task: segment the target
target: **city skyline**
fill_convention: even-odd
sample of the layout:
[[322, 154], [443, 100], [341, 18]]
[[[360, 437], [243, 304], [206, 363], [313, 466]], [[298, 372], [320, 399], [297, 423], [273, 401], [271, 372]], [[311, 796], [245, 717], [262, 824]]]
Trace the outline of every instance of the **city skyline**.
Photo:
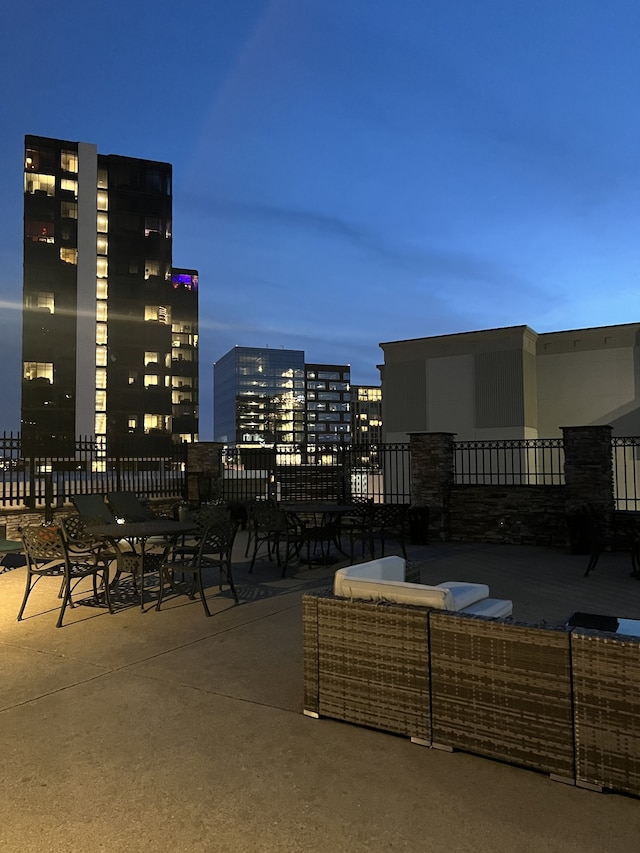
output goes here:
[[200, 436], [211, 438], [213, 363], [235, 345], [305, 350], [314, 362], [349, 363], [354, 384], [376, 384], [382, 342], [527, 323], [539, 332], [632, 322], [640, 318], [639, 261], [640, 116], [638, 109], [640, 6], [624, 0], [603, 5], [589, 0], [498, 2], [333, 2], [329, 0], [247, 0], [241, 4], [190, 2], [181, 7], [159, 0], [150, 15], [122, 1], [88, 4], [71, 0], [62, 16], [50, 5], [12, 6], [4, 14], [2, 65], [6, 122], [1, 144], [0, 331], [3, 407], [0, 429], [19, 428], [22, 265], [22, 152], [25, 133], [93, 143], [103, 152], [172, 163], [174, 178], [173, 263], [200, 271]]

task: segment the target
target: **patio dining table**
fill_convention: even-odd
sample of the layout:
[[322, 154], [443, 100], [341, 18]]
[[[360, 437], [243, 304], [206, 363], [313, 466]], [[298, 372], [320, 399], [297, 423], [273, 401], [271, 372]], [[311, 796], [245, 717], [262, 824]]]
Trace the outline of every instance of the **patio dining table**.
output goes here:
[[[295, 503], [282, 504], [281, 508], [293, 521], [297, 526], [300, 534], [308, 546], [308, 561], [328, 563], [333, 562], [329, 553], [324, 554], [324, 545], [329, 549], [332, 544], [341, 555], [347, 556], [340, 541], [340, 519], [344, 515], [354, 511], [353, 505], [343, 505], [326, 502], [299, 502]], [[312, 546], [314, 551], [319, 544], [321, 551], [321, 557], [312, 556]]]
[[[106, 539], [123, 557], [135, 556], [136, 562], [134, 573], [140, 576], [140, 605], [144, 612], [144, 579], [146, 571], [158, 571], [160, 575], [160, 583], [162, 583], [162, 564], [168, 550], [179, 536], [194, 529], [194, 523], [176, 521], [169, 519], [149, 519], [144, 521], [87, 525], [86, 530], [89, 535]], [[162, 553], [151, 553], [148, 549], [151, 540], [159, 540], [163, 546]], [[127, 542], [131, 550], [127, 552], [123, 551], [120, 544], [123, 540]], [[121, 572], [118, 568], [112, 584], [117, 584]]]

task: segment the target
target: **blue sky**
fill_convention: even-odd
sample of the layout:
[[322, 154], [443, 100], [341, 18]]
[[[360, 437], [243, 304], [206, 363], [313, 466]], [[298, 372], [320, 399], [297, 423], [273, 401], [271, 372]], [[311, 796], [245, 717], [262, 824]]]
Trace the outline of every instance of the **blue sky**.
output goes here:
[[122, 1], [70, 0], [63, 5], [7, 1], [0, 16], [0, 69], [2, 82], [0, 150], [0, 381], [3, 402], [0, 429], [19, 428], [23, 136], [27, 133], [95, 143], [100, 152], [168, 161], [174, 166], [173, 264], [200, 269], [201, 439], [212, 436], [212, 363], [236, 344], [304, 349], [308, 360], [351, 363], [353, 383], [378, 382], [379, 342], [526, 323], [538, 332], [640, 321], [640, 4], [635, 0], [291, 0]]

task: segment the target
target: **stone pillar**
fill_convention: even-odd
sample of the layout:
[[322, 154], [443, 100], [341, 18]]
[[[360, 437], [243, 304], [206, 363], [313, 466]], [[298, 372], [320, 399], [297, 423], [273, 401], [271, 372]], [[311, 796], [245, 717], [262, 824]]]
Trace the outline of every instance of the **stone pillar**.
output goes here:
[[217, 499], [222, 497], [222, 450], [225, 444], [218, 442], [198, 442], [187, 445], [186, 479], [187, 483], [187, 501], [197, 504]]
[[611, 436], [612, 428], [608, 425], [599, 426], [562, 427], [565, 459], [564, 467], [565, 475], [566, 511], [569, 522], [571, 545], [578, 552], [585, 550], [595, 530], [580, 530], [580, 519], [587, 525], [600, 524], [600, 532], [606, 538], [610, 532], [615, 504]]
[[451, 489], [454, 482], [454, 433], [435, 432], [431, 433], [409, 433], [411, 462], [411, 502], [413, 507], [428, 507], [432, 534], [443, 541], [448, 539], [450, 534], [449, 506]]

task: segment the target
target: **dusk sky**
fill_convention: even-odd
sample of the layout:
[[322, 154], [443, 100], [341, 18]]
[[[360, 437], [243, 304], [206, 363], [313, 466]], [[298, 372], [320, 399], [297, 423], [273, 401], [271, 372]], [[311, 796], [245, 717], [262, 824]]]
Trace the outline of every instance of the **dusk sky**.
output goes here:
[[640, 321], [640, 3], [636, 0], [207, 0], [202, 2], [67, 0], [65, 4], [5, 1], [0, 17], [1, 116], [0, 157], [0, 353], [1, 429], [19, 429], [23, 186], [23, 137], [28, 133], [96, 144], [98, 151], [173, 163], [173, 262], [200, 271], [200, 438], [212, 438], [212, 363], [235, 345], [304, 349], [308, 361], [351, 363], [354, 384], [377, 383], [382, 342], [525, 323], [540, 332]]

